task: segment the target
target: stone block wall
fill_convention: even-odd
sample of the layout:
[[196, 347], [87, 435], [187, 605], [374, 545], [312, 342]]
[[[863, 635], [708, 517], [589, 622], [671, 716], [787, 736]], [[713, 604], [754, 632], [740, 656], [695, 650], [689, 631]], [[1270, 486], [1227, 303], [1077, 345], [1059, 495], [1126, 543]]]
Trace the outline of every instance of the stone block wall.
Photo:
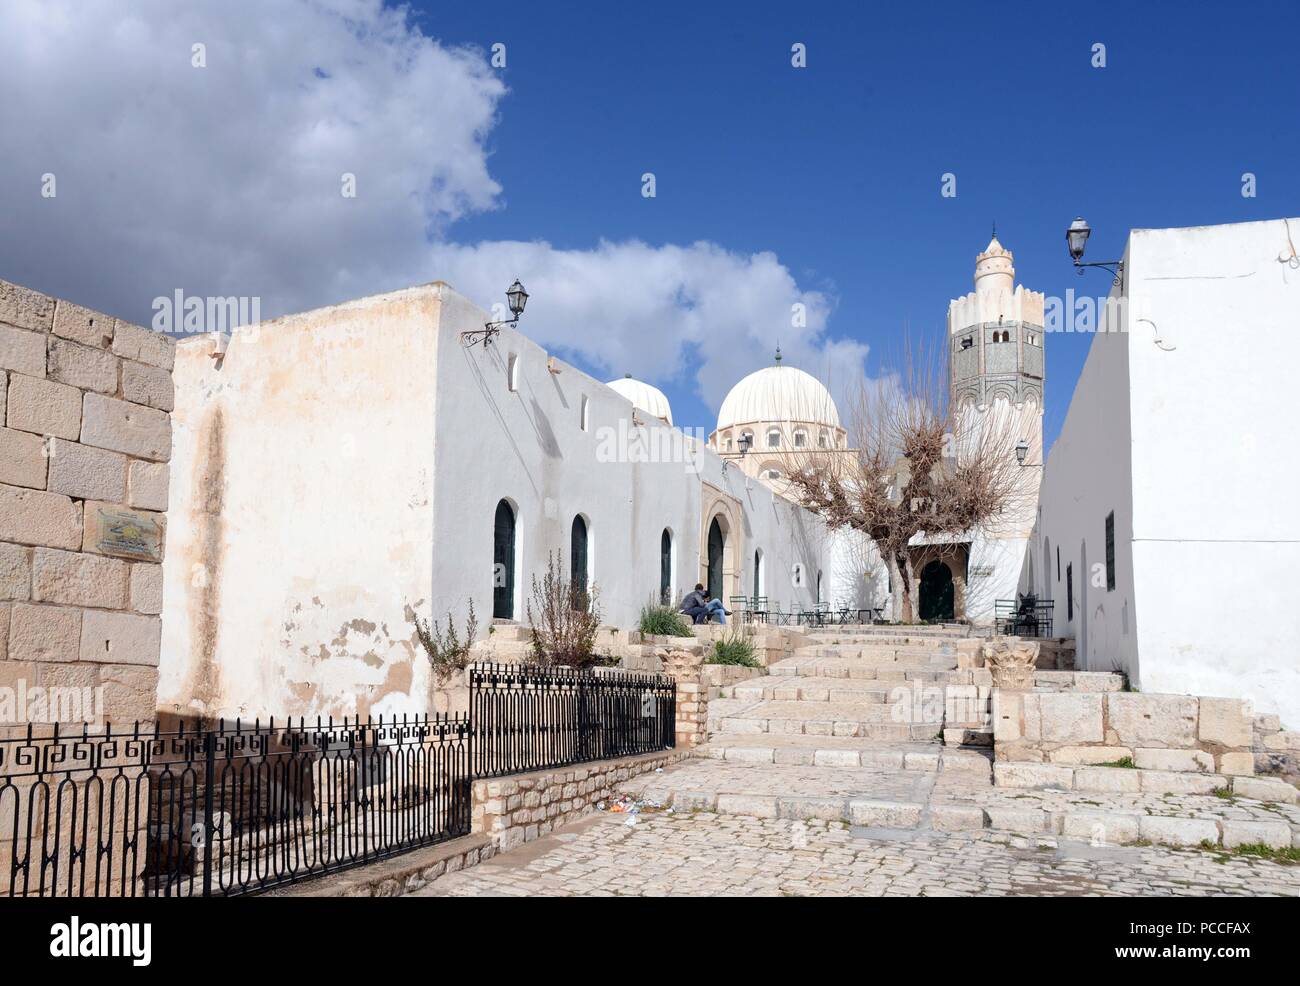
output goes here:
[[473, 783], [472, 831], [490, 836], [498, 850], [504, 851], [540, 837], [589, 813], [597, 803], [613, 797], [619, 785], [631, 777], [669, 765], [687, 755], [686, 751], [671, 750], [614, 760], [594, 762], [495, 779], [478, 780]]
[[84, 720], [124, 723], [154, 720], [162, 602], [162, 572], [171, 447], [173, 340], [159, 333], [0, 280], [0, 699], [1, 729], [25, 728], [28, 721], [80, 724]]
[[1027, 692], [996, 689], [994, 695], [994, 740], [996, 761], [1077, 765], [1108, 764], [1128, 759], [1139, 769], [1173, 772], [1193, 772], [1226, 775], [1254, 774], [1253, 719], [1250, 703], [1239, 699], [1115, 692]]

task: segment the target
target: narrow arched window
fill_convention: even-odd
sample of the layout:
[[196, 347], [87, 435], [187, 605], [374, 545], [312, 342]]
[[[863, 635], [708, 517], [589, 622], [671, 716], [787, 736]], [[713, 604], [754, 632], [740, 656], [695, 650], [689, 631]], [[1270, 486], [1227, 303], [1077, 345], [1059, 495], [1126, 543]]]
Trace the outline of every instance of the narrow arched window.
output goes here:
[[574, 517], [571, 532], [571, 551], [570, 568], [572, 589], [575, 594], [585, 598], [588, 588], [588, 557], [589, 539], [588, 524], [581, 514]]
[[516, 523], [515, 513], [509, 502], [503, 499], [498, 504], [495, 511], [493, 541], [493, 619], [514, 619], [515, 559]]
[[668, 529], [664, 529], [661, 536], [660, 557], [660, 601], [666, 605], [672, 603], [672, 535]]

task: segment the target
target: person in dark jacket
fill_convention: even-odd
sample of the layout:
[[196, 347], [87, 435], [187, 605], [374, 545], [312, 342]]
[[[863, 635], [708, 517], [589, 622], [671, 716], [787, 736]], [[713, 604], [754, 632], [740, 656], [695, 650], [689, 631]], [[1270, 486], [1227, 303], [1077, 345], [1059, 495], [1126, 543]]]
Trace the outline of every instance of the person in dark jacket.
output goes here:
[[726, 623], [725, 617], [731, 614], [719, 600], [712, 598], [710, 593], [706, 590], [702, 584], [697, 584], [694, 590], [683, 599], [680, 613], [690, 616], [695, 624], [710, 623], [715, 618], [722, 624]]
[[696, 584], [695, 589], [684, 597], [679, 611], [684, 615], [691, 617], [692, 621], [697, 624], [707, 622], [709, 613], [707, 595], [702, 584]]

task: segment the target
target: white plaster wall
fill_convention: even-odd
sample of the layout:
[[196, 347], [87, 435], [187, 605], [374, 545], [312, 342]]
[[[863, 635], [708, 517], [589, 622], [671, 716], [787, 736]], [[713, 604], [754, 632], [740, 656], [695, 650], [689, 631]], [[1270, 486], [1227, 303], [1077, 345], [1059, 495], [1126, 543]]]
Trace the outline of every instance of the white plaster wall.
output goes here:
[[175, 372], [176, 400], [159, 694], [159, 711], [188, 716], [348, 715], [423, 710], [427, 699], [427, 665], [415, 653], [407, 608], [430, 598], [433, 384], [437, 368], [433, 343], [442, 289], [424, 286], [286, 318], [234, 333], [223, 361], [213, 361], [211, 339], [196, 338], [179, 345]]
[[[1300, 268], [1286, 262], [1300, 233], [1300, 219], [1195, 228], [1133, 231], [1126, 254], [1126, 301], [1114, 320], [1128, 332], [1095, 337], [1062, 432], [1051, 453], [1044, 479], [1040, 521], [1032, 546], [1037, 566], [1050, 543], [1050, 574], [1058, 626], [1079, 640], [1079, 666], [1092, 670], [1123, 667], [1142, 690], [1250, 698], [1258, 711], [1278, 713], [1292, 728], [1300, 724], [1300, 609], [1294, 602], [1293, 578], [1300, 565], [1300, 521], [1294, 507], [1300, 469], [1290, 451], [1291, 416], [1287, 407], [1300, 354]], [[1104, 517], [1116, 511], [1116, 588], [1105, 590]], [[1065, 622], [1065, 564], [1075, 567], [1075, 621]], [[1053, 556], [1061, 550], [1061, 578], [1057, 582]]]
[[[1123, 331], [1124, 308], [1116, 306], [1099, 326], [1073, 395], [1067, 417], [1046, 464], [1041, 489], [1037, 530], [1025, 550], [1034, 556], [1035, 581], [1043, 598], [1053, 599], [1054, 634], [1077, 638], [1077, 668], [1097, 671], [1124, 670], [1138, 684], [1136, 620], [1131, 539], [1132, 526], [1131, 431], [1129, 412], [1129, 338]], [[1108, 593], [1105, 580], [1105, 517], [1113, 510], [1115, 514], [1116, 589]], [[1067, 595], [1067, 566], [1073, 567], [1073, 620]], [[1051, 544], [1048, 573], [1041, 572], [1045, 544]], [[1060, 550], [1059, 579], [1055, 559]]]
[[[603, 383], [558, 360], [548, 362], [547, 353], [521, 333], [506, 327], [490, 346], [464, 347], [458, 333], [480, 326], [488, 315], [467, 300], [451, 294], [443, 307], [438, 342], [440, 368], [434, 448], [433, 600], [461, 618], [471, 597], [484, 625], [492, 613], [492, 523], [497, 503], [505, 497], [517, 508], [516, 620], [526, 623], [525, 603], [531, 598], [531, 577], [545, 573], [548, 553], [558, 551], [568, 570], [571, 521], [580, 512], [590, 521], [589, 574], [598, 587], [603, 621], [633, 628], [644, 604], [658, 593], [661, 531], [671, 529], [674, 541], [674, 599], [699, 580], [702, 482], [709, 483], [740, 501], [744, 519], [737, 546], [743, 593], [751, 591], [754, 548], [764, 551], [764, 585], [771, 601], [811, 603], [814, 586], [792, 587], [789, 573], [797, 561], [814, 579], [817, 569], [830, 570], [822, 523], [723, 461], [696, 440], [684, 444], [680, 433], [640, 412], [641, 427], [631, 426], [632, 404]], [[511, 392], [507, 379], [510, 357], [517, 359], [518, 388]], [[589, 398], [589, 431], [580, 429], [582, 396]], [[658, 449], [668, 451], [667, 461], [647, 461]], [[610, 435], [640, 436], [634, 440], [609, 440]]]
[[1130, 360], [1132, 384], [1133, 532], [1142, 615], [1139, 632], [1142, 685], [1146, 690], [1249, 697], [1258, 711], [1278, 713], [1290, 727], [1300, 727], [1300, 609], [1293, 584], [1300, 567], [1300, 515], [1296, 508], [1300, 466], [1293, 452], [1295, 374], [1300, 362], [1300, 268], [1286, 262], [1300, 242], [1300, 218], [1210, 227], [1133, 231], [1130, 241]]

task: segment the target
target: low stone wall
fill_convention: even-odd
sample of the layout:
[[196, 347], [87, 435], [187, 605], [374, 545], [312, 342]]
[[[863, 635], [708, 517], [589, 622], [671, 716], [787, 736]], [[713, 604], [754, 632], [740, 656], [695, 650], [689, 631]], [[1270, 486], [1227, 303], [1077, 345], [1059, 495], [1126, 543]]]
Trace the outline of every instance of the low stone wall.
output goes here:
[[497, 849], [490, 839], [482, 835], [470, 835], [426, 848], [418, 849], [367, 865], [272, 890], [264, 895], [271, 897], [396, 897], [419, 890], [443, 875], [464, 869], [490, 859]]
[[499, 850], [504, 851], [540, 837], [591, 812], [597, 803], [613, 797], [619, 785], [634, 776], [666, 766], [684, 758], [690, 753], [679, 749], [607, 761], [593, 762], [501, 778], [474, 781], [472, 831], [488, 835]]
[[1249, 776], [1255, 771], [1250, 703], [1237, 699], [1116, 692], [1026, 692], [995, 689], [993, 713], [996, 761], [1078, 765], [1104, 764], [1130, 759], [1138, 769]]
[[763, 669], [752, 668], [736, 665], [703, 664], [700, 670], [702, 683], [705, 687], [707, 698], [717, 697], [721, 688], [736, 684], [764, 674]]
[[[763, 624], [746, 624], [741, 627], [753, 644], [755, 658], [761, 666], [766, 667], [792, 656], [796, 648], [807, 643], [808, 629], [799, 627], [780, 627]], [[736, 627], [713, 624], [692, 626], [695, 636], [711, 649], [715, 641], [729, 637], [736, 632]]]

